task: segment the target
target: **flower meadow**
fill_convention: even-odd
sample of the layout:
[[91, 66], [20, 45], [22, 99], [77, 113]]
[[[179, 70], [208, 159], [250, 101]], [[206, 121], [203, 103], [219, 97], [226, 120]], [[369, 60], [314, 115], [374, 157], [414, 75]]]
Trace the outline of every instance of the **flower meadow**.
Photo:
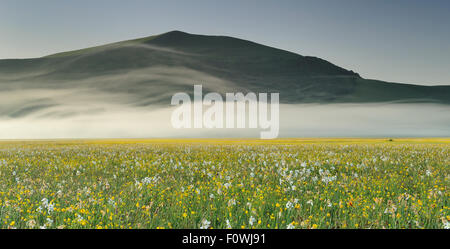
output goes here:
[[34, 229], [91, 228], [97, 229], [160, 228], [263, 228], [286, 229], [344, 228], [450, 228], [450, 155], [450, 139], [306, 139], [266, 140], [191, 140], [66, 140], [44, 141], [0, 141], [0, 227]]

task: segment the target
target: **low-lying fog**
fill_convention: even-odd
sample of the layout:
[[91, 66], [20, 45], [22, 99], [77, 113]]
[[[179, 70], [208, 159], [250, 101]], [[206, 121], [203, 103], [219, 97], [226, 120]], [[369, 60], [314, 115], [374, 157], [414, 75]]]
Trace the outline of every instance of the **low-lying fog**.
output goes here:
[[[202, 83], [205, 94], [212, 91], [225, 92], [241, 91], [239, 85], [192, 69], [177, 67], [155, 67], [157, 66], [109, 75], [101, 75], [72, 79], [65, 74], [62, 81], [57, 77], [48, 79], [43, 76], [53, 72], [40, 69], [24, 73], [0, 73], [0, 139], [86, 138], [140, 138], [165, 137], [260, 137], [261, 129], [173, 129], [171, 122], [171, 114], [175, 107], [170, 105], [171, 93], [192, 89], [194, 83]], [[280, 105], [280, 120], [279, 137], [344, 137], [357, 136], [363, 137], [376, 136], [385, 137], [408, 136], [412, 137], [429, 136], [450, 137], [450, 105], [424, 104], [404, 104], [380, 103], [378, 104], [312, 104]], [[59, 70], [71, 68], [72, 64], [68, 63], [52, 69]]]
[[[75, 101], [63, 91], [50, 93], [55, 96], [51, 103], [41, 104], [39, 100], [31, 101], [28, 107], [15, 108], [16, 103], [7, 100], [11, 100], [14, 93], [8, 93], [9, 98], [0, 98], [0, 139], [34, 139], [57, 138], [105, 138], [198, 137], [242, 137], [259, 138], [261, 129], [173, 129], [171, 123], [171, 115], [174, 108], [168, 102], [166, 107], [140, 107], [112, 101], [118, 96], [97, 94], [93, 93]], [[306, 104], [289, 105], [282, 104], [280, 108], [280, 124], [279, 137], [351, 137], [355, 136], [362, 137], [376, 136], [383, 137], [397, 137], [406, 136], [410, 137], [431, 136], [450, 137], [450, 106], [431, 104]], [[45, 100], [45, 96], [40, 96], [41, 100]], [[32, 96], [39, 96], [35, 91]]]

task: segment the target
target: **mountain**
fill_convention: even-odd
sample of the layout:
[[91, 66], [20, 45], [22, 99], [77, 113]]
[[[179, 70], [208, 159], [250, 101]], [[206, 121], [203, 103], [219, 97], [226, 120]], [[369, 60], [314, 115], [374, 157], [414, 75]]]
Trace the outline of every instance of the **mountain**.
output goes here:
[[[178, 31], [174, 31], [158, 35], [57, 54], [39, 58], [27, 59], [12, 59], [0, 60], [0, 96], [5, 100], [0, 102], [0, 116], [16, 117], [28, 115], [35, 112], [64, 104], [73, 106], [86, 104], [86, 99], [121, 105], [144, 107], [170, 104], [170, 97], [176, 92], [193, 92], [193, 84], [202, 84], [205, 92], [212, 91], [221, 93], [230, 92], [279, 92], [281, 103], [363, 103], [372, 102], [433, 103], [450, 104], [450, 86], [425, 86], [393, 83], [364, 79], [354, 72], [340, 67], [320, 58], [305, 56], [240, 39], [223, 36], [194, 35]], [[64, 110], [54, 110], [41, 115], [70, 115], [75, 114]]]

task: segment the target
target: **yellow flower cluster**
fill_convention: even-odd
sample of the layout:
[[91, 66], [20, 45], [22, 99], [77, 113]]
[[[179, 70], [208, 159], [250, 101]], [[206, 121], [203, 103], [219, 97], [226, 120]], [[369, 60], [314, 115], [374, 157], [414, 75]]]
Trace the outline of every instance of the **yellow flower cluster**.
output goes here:
[[375, 140], [346, 140], [316, 141], [291, 139], [270, 141], [232, 140], [156, 140], [48, 141], [0, 142], [0, 228], [96, 228], [100, 229], [121, 228], [351, 228], [448, 228], [450, 224], [449, 196], [450, 168], [449, 144], [447, 140], [394, 142]]

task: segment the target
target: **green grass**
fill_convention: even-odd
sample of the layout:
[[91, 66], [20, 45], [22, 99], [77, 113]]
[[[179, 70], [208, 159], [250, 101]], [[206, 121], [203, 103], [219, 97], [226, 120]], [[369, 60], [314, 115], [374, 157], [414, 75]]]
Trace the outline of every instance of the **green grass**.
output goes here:
[[202, 226], [212, 228], [317, 228], [442, 228], [449, 225], [449, 139], [384, 139], [291, 139], [267, 141], [222, 139], [145, 140], [106, 140], [0, 141], [0, 228], [198, 228]]

